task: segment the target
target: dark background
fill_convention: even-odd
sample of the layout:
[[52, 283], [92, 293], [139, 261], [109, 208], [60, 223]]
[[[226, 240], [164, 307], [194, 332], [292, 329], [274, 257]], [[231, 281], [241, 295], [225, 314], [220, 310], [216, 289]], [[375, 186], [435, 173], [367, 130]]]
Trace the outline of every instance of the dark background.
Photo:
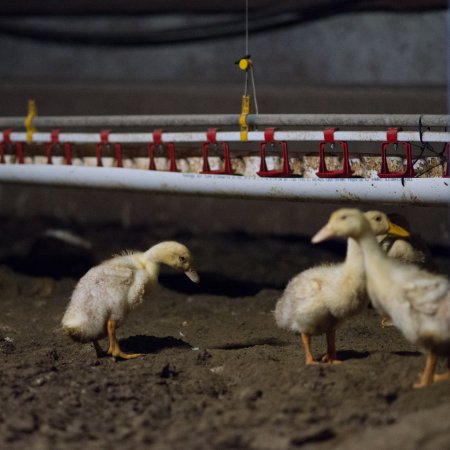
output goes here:
[[[46, 1], [19, 1], [3, 1], [0, 6], [0, 114], [4, 116], [26, 115], [27, 99], [35, 98], [40, 115], [224, 113], [239, 113], [244, 82], [243, 74], [233, 63], [245, 53], [245, 2], [152, 2], [132, 1], [128, 2]], [[447, 113], [447, 37], [446, 2], [342, 1], [303, 1], [277, 2], [250, 1], [249, 20], [249, 50], [254, 61], [258, 101], [261, 113]], [[111, 192], [63, 190], [34, 187], [0, 186], [0, 215], [19, 218], [41, 215], [85, 223], [111, 221], [127, 226], [161, 220], [174, 221], [184, 227], [200, 231], [227, 227], [255, 231], [312, 233], [336, 205], [320, 205], [192, 198]], [[448, 208], [424, 208], [405, 205], [399, 207], [416, 229], [435, 242], [448, 242]], [[208, 210], [207, 221], [201, 213]]]

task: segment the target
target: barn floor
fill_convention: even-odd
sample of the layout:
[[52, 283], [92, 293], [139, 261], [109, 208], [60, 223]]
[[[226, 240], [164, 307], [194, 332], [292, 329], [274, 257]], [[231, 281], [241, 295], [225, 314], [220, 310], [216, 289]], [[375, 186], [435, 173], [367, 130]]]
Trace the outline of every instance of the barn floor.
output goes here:
[[[44, 219], [22, 222], [4, 218], [0, 225], [0, 296], [0, 448], [5, 449], [195, 449], [259, 449], [264, 450], [303, 449], [446, 449], [449, 445], [450, 383], [443, 382], [421, 390], [410, 389], [425, 360], [394, 328], [381, 329], [379, 316], [371, 309], [345, 323], [338, 332], [338, 351], [343, 364], [305, 367], [303, 352], [297, 337], [277, 328], [271, 312], [289, 277], [317, 262], [342, 259], [345, 249], [342, 242], [311, 246], [308, 236], [227, 231], [198, 234], [167, 226], [143, 226], [124, 229], [118, 225], [77, 227], [76, 231], [95, 245], [91, 254], [33, 240], [43, 229], [60, 225]], [[74, 343], [60, 330], [60, 321], [78, 275], [90, 264], [126, 248], [143, 248], [162, 239], [176, 239], [188, 245], [195, 257], [202, 283], [194, 285], [183, 275], [164, 268], [160, 278], [161, 286], [149, 295], [118, 332], [124, 349], [145, 353], [141, 359], [115, 362], [107, 357], [97, 360], [92, 346]], [[450, 253], [446, 247], [433, 247], [439, 269], [450, 275]], [[315, 354], [324, 353], [324, 338], [314, 339]]]

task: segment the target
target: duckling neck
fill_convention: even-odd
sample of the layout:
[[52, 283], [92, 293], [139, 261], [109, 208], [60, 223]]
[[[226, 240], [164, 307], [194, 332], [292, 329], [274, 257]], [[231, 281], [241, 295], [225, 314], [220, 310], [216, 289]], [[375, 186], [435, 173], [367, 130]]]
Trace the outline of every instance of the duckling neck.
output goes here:
[[357, 241], [350, 237], [347, 240], [347, 252], [345, 261], [344, 265], [346, 270], [352, 273], [357, 274], [362, 273], [364, 270], [363, 257], [361, 249]]
[[142, 268], [150, 274], [156, 278], [159, 276], [160, 266], [161, 261], [156, 252], [151, 252], [152, 248], [146, 252], [139, 254], [139, 262]]
[[386, 272], [389, 273], [388, 266], [384, 263], [387, 257], [381, 248], [375, 236], [370, 232], [365, 232], [358, 240], [361, 248], [365, 270], [366, 270], [368, 277], [385, 277]]
[[159, 265], [163, 263], [163, 264], [167, 264], [167, 249], [163, 242], [152, 247], [143, 254], [143, 260], [146, 266], [155, 266], [159, 269]]

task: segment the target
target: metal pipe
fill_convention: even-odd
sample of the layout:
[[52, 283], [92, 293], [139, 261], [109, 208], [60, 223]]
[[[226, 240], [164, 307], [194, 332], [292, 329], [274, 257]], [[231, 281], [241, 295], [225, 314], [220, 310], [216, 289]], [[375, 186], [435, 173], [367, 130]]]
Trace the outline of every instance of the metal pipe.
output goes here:
[[[334, 136], [335, 140], [340, 141], [381, 142], [387, 140], [386, 131], [335, 131]], [[274, 139], [280, 141], [324, 141], [324, 131], [275, 131]], [[207, 132], [168, 132], [162, 134], [161, 141], [167, 143], [171, 142], [178, 143], [192, 143], [207, 142]], [[109, 141], [113, 143], [153, 143], [153, 133], [109, 133]], [[100, 133], [60, 133], [59, 142], [84, 143], [101, 143]], [[450, 132], [441, 132], [423, 131], [422, 136], [423, 142], [450, 142]], [[233, 142], [241, 142], [240, 132], [225, 131], [217, 133], [216, 137], [218, 141]], [[419, 131], [400, 131], [397, 136], [399, 141], [414, 142], [420, 142], [421, 138]], [[51, 132], [37, 132], [33, 134], [33, 143], [46, 143], [51, 142]], [[265, 138], [263, 131], [248, 132], [248, 142], [263, 142]], [[12, 132], [10, 137], [13, 142], [25, 142], [27, 137], [25, 132]], [[4, 138], [0, 133], [0, 143]]]
[[420, 122], [423, 127], [439, 126], [444, 127], [450, 124], [450, 115], [431, 115], [409, 114], [267, 114], [265, 115], [252, 115], [247, 118], [250, 125], [263, 126], [321, 126], [325, 127], [340, 126], [353, 126], [358, 127], [362, 126], [405, 127], [419, 127]]
[[[424, 127], [445, 127], [450, 125], [450, 115], [390, 114], [261, 114], [257, 115], [252, 114], [247, 117], [248, 124], [252, 126], [316, 126], [320, 127], [341, 126], [351, 126], [360, 127], [364, 126], [399, 127], [419, 127], [419, 122]], [[211, 114], [209, 115], [140, 115], [96, 116], [38, 116], [34, 118], [33, 125], [38, 128], [50, 128], [93, 127], [99, 128], [120, 127], [142, 127], [150, 129], [165, 127], [178, 127], [201, 126], [210, 127], [239, 126], [239, 114]], [[0, 128], [22, 128], [24, 124], [24, 117], [0, 117]]]
[[348, 203], [361, 202], [381, 202], [422, 205], [448, 205], [450, 201], [450, 190], [448, 179], [435, 178], [395, 179], [332, 179], [243, 177], [216, 175], [188, 174], [119, 168], [98, 168], [75, 166], [22, 165], [0, 165], [0, 179], [3, 183], [22, 184], [45, 186], [114, 189], [118, 190], [155, 192], [169, 194], [185, 194], [189, 195], [303, 201], [332, 201]]

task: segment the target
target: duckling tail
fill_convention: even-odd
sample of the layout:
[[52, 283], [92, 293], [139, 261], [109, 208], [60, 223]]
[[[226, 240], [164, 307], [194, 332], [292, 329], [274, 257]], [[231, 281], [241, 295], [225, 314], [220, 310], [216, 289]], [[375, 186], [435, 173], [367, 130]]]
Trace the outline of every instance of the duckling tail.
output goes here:
[[83, 339], [83, 333], [81, 327], [63, 325], [63, 329], [66, 334], [68, 335], [74, 340], [78, 342], [84, 342], [87, 340]]
[[69, 317], [66, 313], [62, 320], [62, 327], [64, 332], [68, 335], [74, 340], [78, 342], [85, 342], [89, 341], [85, 337], [84, 329], [80, 321], [73, 317]]

